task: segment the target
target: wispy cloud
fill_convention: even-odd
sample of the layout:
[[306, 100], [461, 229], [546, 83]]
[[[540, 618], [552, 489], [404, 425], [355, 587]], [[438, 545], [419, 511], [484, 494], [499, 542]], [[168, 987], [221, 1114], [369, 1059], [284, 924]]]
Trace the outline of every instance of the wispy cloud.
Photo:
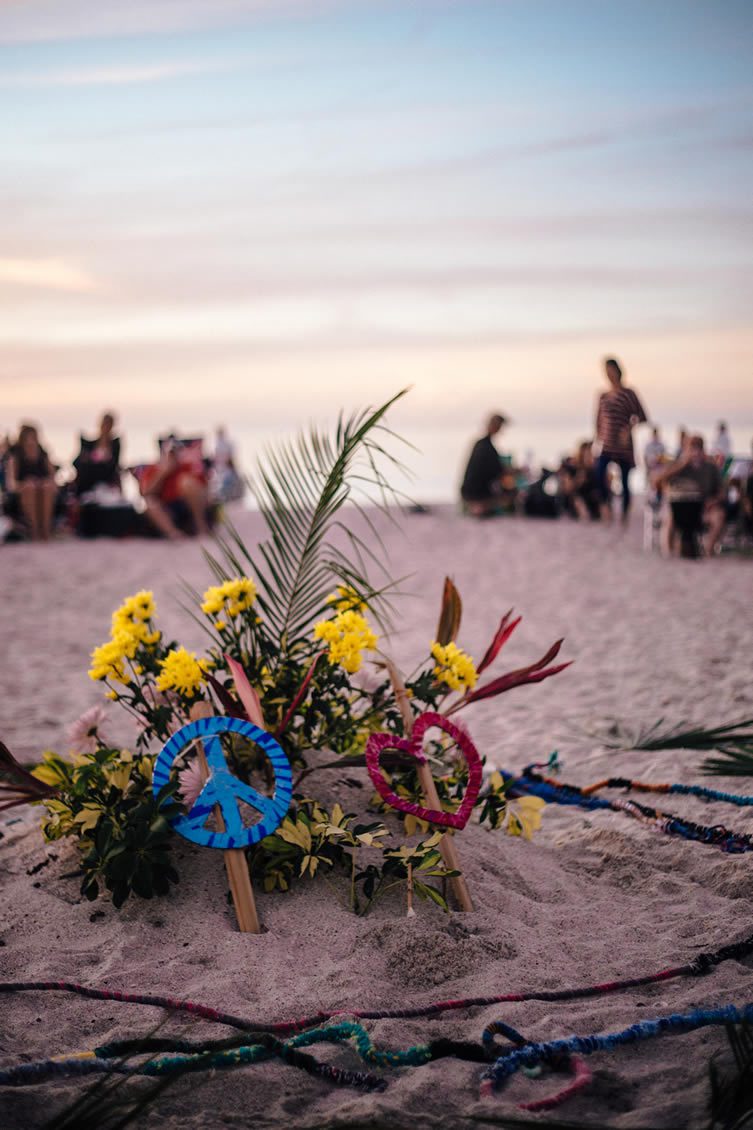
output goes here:
[[348, 4], [351, 8], [358, 0], [178, 0], [131, 0], [123, 4], [94, 3], [90, 0], [68, 0], [62, 5], [59, 0], [0, 0], [0, 43], [22, 43], [167, 34], [173, 32], [232, 26], [259, 17], [272, 16], [276, 18], [294, 15], [313, 17]]
[[95, 280], [86, 272], [74, 264], [54, 259], [15, 259], [5, 258], [0, 260], [0, 285], [5, 285], [38, 288], [57, 291], [78, 292], [90, 292], [96, 288]]
[[232, 64], [215, 61], [168, 61], [147, 64], [97, 66], [58, 70], [11, 73], [0, 76], [0, 88], [27, 88], [113, 86], [152, 83], [201, 74], [223, 72], [232, 69]]

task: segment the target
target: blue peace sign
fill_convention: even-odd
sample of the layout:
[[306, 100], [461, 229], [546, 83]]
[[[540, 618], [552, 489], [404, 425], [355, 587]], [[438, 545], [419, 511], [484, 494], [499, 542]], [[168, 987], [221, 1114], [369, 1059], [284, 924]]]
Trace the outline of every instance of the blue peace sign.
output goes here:
[[[292, 797], [292, 776], [289, 762], [280, 745], [271, 734], [251, 723], [237, 718], [215, 716], [196, 720], [185, 725], [168, 740], [155, 761], [153, 776], [153, 792], [155, 797], [168, 781], [173, 762], [192, 741], [202, 738], [209, 772], [209, 777], [189, 812], [170, 819], [171, 828], [186, 838], [200, 845], [226, 850], [251, 846], [274, 831], [285, 817]], [[218, 735], [225, 733], [237, 733], [259, 746], [272, 764], [275, 774], [276, 792], [271, 798], [259, 793], [229, 771]], [[238, 805], [239, 800], [262, 813], [262, 821], [250, 827], [244, 827]], [[218, 805], [227, 829], [223, 832], [212, 832], [205, 827], [206, 819]]]

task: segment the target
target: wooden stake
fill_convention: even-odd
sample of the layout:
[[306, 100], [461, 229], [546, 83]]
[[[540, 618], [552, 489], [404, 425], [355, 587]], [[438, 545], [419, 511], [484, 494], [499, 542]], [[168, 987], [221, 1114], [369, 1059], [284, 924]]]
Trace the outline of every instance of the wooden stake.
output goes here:
[[[411, 735], [414, 720], [407, 691], [398, 670], [390, 659], [386, 659], [386, 666], [395, 692], [396, 700], [402, 716], [407, 738]], [[425, 762], [417, 765], [418, 776], [427, 807], [437, 811], [441, 811], [441, 803], [429, 763]], [[473, 911], [474, 907], [470, 892], [462, 874], [449, 879], [453, 894], [461, 910], [467, 912]], [[443, 835], [439, 849], [446, 867], [450, 870], [461, 870], [459, 859], [452, 833], [448, 831]]]
[[[236, 848], [223, 851], [225, 866], [240, 932], [261, 933], [261, 927], [256, 908], [254, 896], [244, 849]], [[192, 720], [213, 716], [213, 707], [207, 702], [198, 702], [191, 708], [190, 715]], [[197, 757], [205, 781], [210, 775], [202, 744], [197, 742]], [[214, 809], [218, 831], [225, 831], [225, 825], [219, 806]]]

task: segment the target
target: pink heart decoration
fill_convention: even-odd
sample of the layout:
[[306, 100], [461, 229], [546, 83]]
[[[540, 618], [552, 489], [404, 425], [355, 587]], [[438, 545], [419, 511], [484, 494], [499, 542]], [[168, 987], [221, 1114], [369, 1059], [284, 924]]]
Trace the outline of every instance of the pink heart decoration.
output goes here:
[[[377, 791], [384, 801], [397, 811], [407, 813], [433, 824], [461, 830], [467, 824], [481, 787], [482, 767], [479, 755], [468, 733], [444, 716], [434, 712], [427, 712], [416, 718], [410, 739], [399, 738], [386, 733], [372, 734], [368, 739], [365, 756], [367, 769]], [[421, 764], [426, 764], [426, 759], [422, 751], [424, 735], [431, 728], [437, 728], [451, 736], [458, 746], [468, 766], [469, 772], [467, 788], [460, 805], [454, 813], [428, 809], [398, 796], [390, 788], [381, 771], [380, 756], [383, 750], [387, 748], [410, 754]]]

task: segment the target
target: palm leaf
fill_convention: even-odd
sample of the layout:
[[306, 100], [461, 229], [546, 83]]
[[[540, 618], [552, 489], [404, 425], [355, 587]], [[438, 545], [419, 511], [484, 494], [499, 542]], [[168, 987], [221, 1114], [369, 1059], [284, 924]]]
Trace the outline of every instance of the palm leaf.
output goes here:
[[[405, 389], [377, 409], [371, 409], [340, 419], [333, 437], [315, 427], [295, 440], [284, 442], [266, 450], [249, 482], [267, 527], [268, 537], [252, 552], [231, 525], [225, 537], [217, 537], [220, 555], [205, 554], [217, 579], [250, 571], [257, 581], [259, 608], [282, 653], [290, 649], [306, 635], [315, 619], [321, 615], [327, 596], [337, 582], [351, 586], [369, 605], [379, 623], [385, 623], [389, 610], [388, 594], [393, 585], [386, 572], [384, 547], [370, 511], [376, 494], [379, 508], [385, 510], [398, 499], [381, 465], [400, 466], [379, 442], [384, 435], [393, 435], [382, 422], [389, 408], [404, 395]], [[340, 512], [346, 503], [352, 505], [366, 524], [368, 542]], [[374, 565], [388, 581], [376, 589], [366, 575]]]
[[606, 731], [586, 731], [590, 737], [596, 738], [607, 748], [618, 750], [637, 750], [658, 751], [667, 749], [686, 749], [710, 752], [721, 752], [728, 756], [740, 755], [753, 757], [753, 718], [711, 727], [691, 726], [685, 723], [665, 728], [663, 718], [652, 725], [634, 729], [614, 719]]
[[714, 1060], [710, 1061], [711, 1104], [711, 1130], [740, 1130], [753, 1126], [753, 1032], [748, 1024], [727, 1026], [727, 1034], [734, 1061], [734, 1070], [728, 1075], [722, 1074]]

